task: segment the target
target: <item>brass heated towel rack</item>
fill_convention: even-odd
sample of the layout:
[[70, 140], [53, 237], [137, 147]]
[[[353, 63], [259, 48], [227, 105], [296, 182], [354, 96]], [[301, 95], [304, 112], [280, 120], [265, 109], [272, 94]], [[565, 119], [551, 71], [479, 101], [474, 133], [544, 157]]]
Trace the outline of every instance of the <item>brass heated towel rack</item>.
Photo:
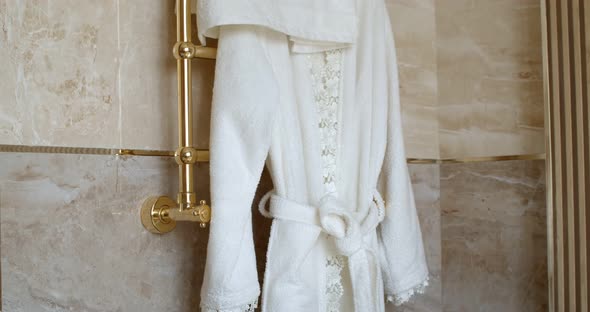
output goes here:
[[144, 227], [150, 232], [160, 234], [172, 231], [175, 227], [177, 221], [199, 222], [202, 228], [211, 220], [211, 209], [204, 200], [197, 202], [197, 197], [195, 191], [194, 165], [198, 162], [208, 161], [208, 151], [200, 151], [194, 148], [192, 132], [193, 128], [192, 107], [192, 59], [196, 58], [215, 59], [216, 49], [192, 44], [191, 0], [177, 0], [177, 41], [172, 52], [177, 61], [179, 142], [179, 146], [175, 152], [175, 160], [179, 167], [179, 190], [176, 201], [166, 196], [156, 196], [146, 199], [141, 208], [141, 220]]

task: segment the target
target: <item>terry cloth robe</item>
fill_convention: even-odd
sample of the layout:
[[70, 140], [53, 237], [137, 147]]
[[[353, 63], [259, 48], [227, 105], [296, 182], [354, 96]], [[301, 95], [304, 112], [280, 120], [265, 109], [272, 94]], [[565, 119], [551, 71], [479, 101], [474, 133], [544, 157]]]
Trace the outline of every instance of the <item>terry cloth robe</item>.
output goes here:
[[363, 312], [384, 311], [386, 299], [400, 304], [427, 284], [428, 275], [419, 223], [405, 157], [400, 108], [397, 65], [391, 27], [384, 0], [200, 0], [197, 13], [200, 35], [219, 38], [211, 122], [210, 161], [212, 217], [204, 282], [201, 292], [201, 306], [204, 311], [255, 311], [261, 291], [257, 275], [252, 229], [252, 201], [265, 163], [271, 174], [275, 189], [264, 196], [260, 205], [260, 214], [273, 218], [262, 290], [261, 311], [277, 312], [352, 311]]

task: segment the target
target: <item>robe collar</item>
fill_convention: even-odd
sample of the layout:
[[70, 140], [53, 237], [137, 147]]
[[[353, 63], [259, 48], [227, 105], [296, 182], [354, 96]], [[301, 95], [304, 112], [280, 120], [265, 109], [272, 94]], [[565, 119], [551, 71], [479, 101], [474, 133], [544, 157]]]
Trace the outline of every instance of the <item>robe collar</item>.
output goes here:
[[302, 53], [311, 53], [340, 48], [353, 44], [356, 40], [357, 32], [356, 1], [352, 0], [197, 0], [197, 23], [201, 44], [206, 45], [205, 37], [218, 38], [219, 34], [219, 27], [225, 25], [253, 25], [262, 26], [283, 33], [288, 36], [292, 43], [291, 47], [293, 52]]

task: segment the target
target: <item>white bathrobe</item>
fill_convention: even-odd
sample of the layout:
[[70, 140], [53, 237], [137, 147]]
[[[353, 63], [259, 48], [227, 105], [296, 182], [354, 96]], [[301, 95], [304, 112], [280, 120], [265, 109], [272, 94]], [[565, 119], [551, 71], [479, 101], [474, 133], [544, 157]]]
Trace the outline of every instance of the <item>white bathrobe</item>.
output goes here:
[[261, 291], [257, 277], [252, 228], [251, 204], [265, 163], [269, 167], [275, 189], [260, 202], [260, 213], [273, 219], [262, 292], [262, 311], [277, 312], [351, 311], [362, 312], [383, 312], [386, 298], [398, 303], [405, 301], [417, 290], [426, 285], [428, 276], [419, 224], [404, 152], [395, 49], [389, 20], [383, 0], [200, 0], [198, 8], [199, 35], [219, 38], [211, 127], [210, 155], [212, 214], [205, 278], [201, 293], [201, 305], [204, 311], [254, 311]]

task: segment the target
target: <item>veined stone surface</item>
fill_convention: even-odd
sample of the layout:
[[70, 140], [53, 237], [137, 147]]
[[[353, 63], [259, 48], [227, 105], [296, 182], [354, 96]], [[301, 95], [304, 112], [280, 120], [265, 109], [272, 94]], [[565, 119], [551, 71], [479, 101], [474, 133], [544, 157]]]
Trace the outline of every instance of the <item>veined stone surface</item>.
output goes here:
[[530, 161], [512, 161], [464, 164], [446, 164], [441, 166], [441, 171], [442, 249], [443, 302], [445, 311], [501, 311], [506, 312], [547, 311], [547, 262], [545, 180], [544, 160]]

